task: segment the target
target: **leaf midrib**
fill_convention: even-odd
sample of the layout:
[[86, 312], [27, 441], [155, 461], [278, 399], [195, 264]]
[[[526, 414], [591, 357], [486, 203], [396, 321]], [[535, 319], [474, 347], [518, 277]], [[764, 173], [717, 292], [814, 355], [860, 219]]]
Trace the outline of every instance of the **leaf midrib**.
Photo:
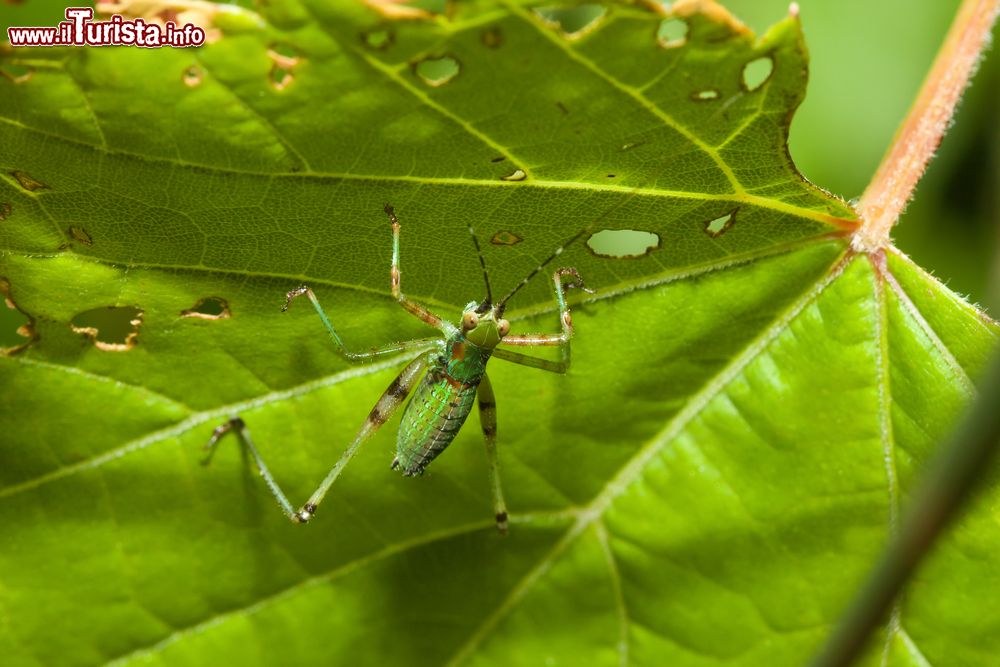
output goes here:
[[[100, 155], [110, 157], [121, 157], [149, 163], [158, 163], [187, 169], [268, 179], [324, 179], [381, 183], [414, 183], [422, 185], [448, 185], [493, 188], [535, 188], [543, 190], [601, 192], [618, 193], [630, 196], [646, 196], [659, 198], [704, 201], [729, 201], [735, 204], [746, 204], [827, 224], [844, 231], [855, 231], [861, 223], [854, 219], [842, 218], [815, 210], [763, 197], [744, 191], [717, 194], [621, 185], [540, 179], [528, 179], [520, 182], [456, 177], [434, 177], [326, 172], [306, 170], [298, 172], [258, 172], [219, 165], [204, 164], [159, 156], [147, 156], [119, 149], [105, 150], [93, 144], [33, 127], [5, 117], [0, 117], [0, 121], [25, 131], [93, 150]], [[41, 200], [53, 190], [39, 190], [35, 192], [22, 192], [26, 196]]]
[[[726, 270], [739, 265], [788, 253], [817, 244], [845, 238], [845, 234], [835, 232], [797, 239], [786, 243], [758, 248], [748, 252], [731, 254], [718, 260], [668, 269], [656, 274], [619, 282], [610, 288], [599, 288], [594, 296], [574, 294], [569, 299], [570, 304], [589, 303], [622, 296], [639, 289], [648, 289], [713, 272]], [[45, 259], [69, 254], [76, 260], [113, 268], [184, 271], [250, 278], [263, 278], [287, 281], [298, 284], [320, 285], [393, 300], [389, 291], [353, 283], [346, 283], [304, 274], [290, 274], [188, 265], [130, 261], [122, 262], [67, 251], [51, 255], [44, 255]], [[545, 301], [528, 306], [510, 309], [507, 319], [516, 322], [556, 312], [558, 307], [552, 302]], [[459, 311], [461, 306], [422, 294], [408, 294], [425, 305], [444, 312]], [[0, 254], [35, 259], [40, 257], [38, 253], [16, 250], [1, 250]]]

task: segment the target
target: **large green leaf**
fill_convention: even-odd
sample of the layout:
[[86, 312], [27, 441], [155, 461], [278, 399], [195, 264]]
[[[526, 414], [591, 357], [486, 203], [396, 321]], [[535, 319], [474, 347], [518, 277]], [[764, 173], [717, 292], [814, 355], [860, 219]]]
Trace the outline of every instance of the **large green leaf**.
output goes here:
[[[797, 19], [783, 21], [758, 40], [711, 2], [677, 2], [669, 18], [638, 6], [615, 5], [579, 34], [569, 16], [522, 3], [466, 2], [421, 20], [395, 21], [359, 4], [302, 1], [197, 16], [222, 30], [217, 41], [196, 50], [99, 49], [4, 51], [0, 87], [0, 274], [10, 299], [31, 323], [27, 346], [0, 359], [0, 652], [6, 664], [285, 664], [798, 664], [815, 650], [888, 534], [923, 462], [963, 409], [998, 334], [997, 326], [894, 251], [857, 254], [848, 243], [856, 224], [851, 207], [800, 179], [785, 151], [788, 122], [804, 93], [807, 59]], [[389, 471], [393, 421], [355, 460], [307, 528], [287, 522], [233, 440], [204, 468], [200, 447], [227, 416], [241, 413], [283, 487], [299, 502], [314, 489], [402, 363], [401, 358], [353, 368], [338, 357], [308, 306], [279, 314], [284, 292], [304, 281], [313, 286], [349, 345], [361, 348], [429, 333], [388, 297], [389, 226], [380, 208], [388, 200], [401, 214], [403, 289], [451, 318], [484, 292], [467, 225], [477, 228], [497, 291], [509, 289], [565, 239], [588, 229], [558, 260], [579, 269], [597, 294], [575, 304], [574, 367], [565, 377], [496, 362], [489, 368], [499, 399], [501, 461], [513, 522], [510, 536], [496, 535], [476, 417], [423, 479], [408, 481]], [[884, 664], [986, 664], [1000, 647], [1000, 627], [989, 606], [1000, 586], [992, 558], [1000, 545], [994, 514], [995, 485], [926, 567], [870, 655]], [[604, 229], [654, 232], [660, 246], [638, 259], [603, 258], [587, 248], [587, 235]], [[555, 330], [549, 283], [539, 278], [511, 303], [516, 330]], [[743, 66], [764, 56], [774, 67], [766, 83], [748, 91]], [[230, 316], [212, 320], [184, 315], [207, 297], [224, 300]], [[454, 59], [458, 75], [434, 87], [423, 60]], [[132, 346], [107, 346], [131, 330], [137, 308], [142, 314]], [[682, 43], [657, 41], [663, 31], [687, 28]]]

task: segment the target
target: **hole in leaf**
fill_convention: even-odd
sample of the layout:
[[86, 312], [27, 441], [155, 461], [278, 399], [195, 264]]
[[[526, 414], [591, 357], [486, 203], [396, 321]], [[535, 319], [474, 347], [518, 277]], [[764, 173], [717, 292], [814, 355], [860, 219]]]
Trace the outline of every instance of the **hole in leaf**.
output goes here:
[[372, 49], [379, 50], [384, 50], [390, 47], [394, 41], [394, 36], [392, 32], [384, 29], [374, 30], [362, 34], [362, 40], [365, 45]]
[[19, 352], [37, 339], [37, 335], [33, 330], [34, 319], [22, 311], [11, 298], [11, 286], [7, 279], [0, 277], [0, 293], [4, 297], [0, 305], [0, 354], [9, 355]]
[[445, 84], [452, 80], [458, 74], [460, 69], [458, 61], [453, 58], [445, 56], [440, 58], [429, 58], [417, 63], [415, 70], [417, 75], [428, 85], [433, 87], [437, 87]]
[[87, 246], [92, 246], [93, 242], [92, 238], [88, 232], [84, 228], [76, 226], [70, 226], [68, 231], [71, 238]]
[[75, 316], [70, 323], [72, 330], [90, 339], [97, 348], [106, 351], [125, 351], [134, 347], [142, 322], [143, 310], [133, 306], [123, 306], [119, 307], [109, 306], [85, 311]]
[[560, 30], [562, 36], [568, 39], [577, 39], [587, 34], [595, 29], [607, 12], [607, 8], [598, 4], [583, 4], [571, 7], [545, 7], [535, 8], [535, 13], [551, 26]]
[[184, 84], [190, 87], [196, 87], [202, 82], [203, 76], [202, 70], [197, 66], [192, 65], [184, 71], [182, 78]]
[[503, 44], [503, 36], [499, 27], [492, 27], [482, 33], [482, 43], [489, 48], [497, 48]]
[[680, 19], [670, 18], [672, 19], [665, 19], [661, 22], [657, 31], [657, 40], [659, 45], [664, 48], [676, 48], [682, 46], [686, 43], [687, 36], [689, 29], [688, 23]]
[[192, 308], [185, 310], [180, 313], [181, 317], [189, 317], [212, 320], [231, 318], [231, 314], [228, 304], [225, 300], [218, 297], [207, 297], [198, 301]]
[[0, 221], [4, 221], [10, 216], [12, 212], [12, 208], [10, 203], [4, 202], [0, 202]]
[[522, 241], [522, 237], [508, 231], [499, 231], [494, 234], [490, 241], [492, 244], [499, 245], [514, 245]]
[[742, 75], [743, 79], [743, 83], [747, 91], [753, 91], [761, 87], [770, 77], [773, 71], [773, 61], [771, 57], [767, 56], [751, 60], [744, 66]]
[[705, 223], [705, 230], [708, 235], [714, 238], [720, 236], [730, 228], [734, 222], [736, 210], [735, 210]]
[[34, 69], [30, 67], [14, 63], [5, 63], [0, 65], [0, 74], [15, 83], [23, 83], [29, 80], [34, 73]]
[[605, 229], [591, 235], [586, 244], [596, 256], [620, 259], [637, 258], [645, 256], [655, 249], [659, 248], [661, 240], [658, 234], [637, 230], [617, 230]]
[[294, 48], [286, 44], [277, 43], [271, 45], [267, 52], [273, 63], [269, 76], [272, 86], [277, 90], [284, 90], [294, 79], [293, 70], [300, 61], [300, 57]]
[[272, 67], [270, 74], [271, 84], [277, 90], [283, 90], [291, 83], [294, 77], [291, 71], [276, 64]]
[[32, 323], [30, 318], [13, 306], [8, 299], [0, 307], [0, 354], [8, 355], [18, 351], [31, 342], [32, 334]]
[[508, 181], [521, 181], [525, 180], [527, 176], [525, 172], [521, 169], [517, 169], [510, 174], [503, 176], [501, 176], [501, 180]]
[[707, 89], [692, 93], [691, 98], [697, 101], [709, 101], [718, 99], [720, 95], [719, 91], [715, 89]]
[[47, 189], [47, 185], [35, 179], [24, 171], [13, 171], [9, 174], [13, 176], [24, 189], [32, 192], [41, 189]]

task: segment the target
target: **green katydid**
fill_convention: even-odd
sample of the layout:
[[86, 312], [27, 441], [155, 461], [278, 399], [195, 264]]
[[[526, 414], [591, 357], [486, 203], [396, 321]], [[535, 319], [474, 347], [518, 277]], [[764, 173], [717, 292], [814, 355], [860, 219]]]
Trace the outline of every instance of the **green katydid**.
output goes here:
[[[367, 352], [352, 352], [346, 347], [311, 289], [304, 285], [289, 292], [282, 311], [286, 311], [296, 297], [308, 296], [339, 353], [350, 362], [364, 361], [386, 353], [411, 352], [416, 354], [383, 393], [350, 444], [306, 503], [297, 511], [277, 483], [253, 443], [243, 420], [237, 415], [215, 429], [206, 447], [209, 461], [220, 438], [232, 430], [251, 454], [259, 471], [287, 517], [298, 524], [310, 521], [327, 492], [359, 449], [391, 417], [415, 387], [415, 393], [404, 411], [398, 431], [396, 455], [391, 466], [407, 476], [420, 474], [452, 442], [478, 399], [481, 425], [485, 441], [496, 524], [501, 533], [507, 529], [508, 515], [501, 486], [496, 441], [496, 400], [485, 366], [491, 357], [557, 373], [565, 373], [569, 366], [573, 324], [565, 293], [573, 287], [589, 292], [575, 268], [559, 268], [551, 274], [559, 313], [561, 332], [554, 334], [510, 334], [510, 324], [503, 316], [508, 300], [564, 251], [565, 247], [585, 234], [586, 228], [567, 240], [495, 304], [493, 300], [486, 264], [473, 228], [469, 228], [482, 268], [487, 297], [481, 302], [472, 301], [465, 307], [458, 326], [446, 321], [402, 294], [399, 264], [400, 224], [391, 205], [384, 206], [392, 227], [391, 291], [394, 298], [408, 312], [440, 331], [443, 337], [398, 342]], [[510, 350], [500, 346], [559, 346], [560, 361], [546, 360]]]

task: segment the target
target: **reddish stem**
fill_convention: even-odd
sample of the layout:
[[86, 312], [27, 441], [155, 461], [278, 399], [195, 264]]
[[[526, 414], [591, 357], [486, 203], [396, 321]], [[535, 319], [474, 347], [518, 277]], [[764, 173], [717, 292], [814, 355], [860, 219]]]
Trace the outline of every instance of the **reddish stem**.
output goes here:
[[856, 207], [862, 223], [853, 240], [853, 246], [858, 251], [871, 252], [889, 245], [889, 233], [904, 209], [948, 127], [958, 102], [978, 63], [983, 49], [988, 42], [992, 25], [1000, 8], [1000, 0], [964, 0], [920, 92], [877, 171]]

